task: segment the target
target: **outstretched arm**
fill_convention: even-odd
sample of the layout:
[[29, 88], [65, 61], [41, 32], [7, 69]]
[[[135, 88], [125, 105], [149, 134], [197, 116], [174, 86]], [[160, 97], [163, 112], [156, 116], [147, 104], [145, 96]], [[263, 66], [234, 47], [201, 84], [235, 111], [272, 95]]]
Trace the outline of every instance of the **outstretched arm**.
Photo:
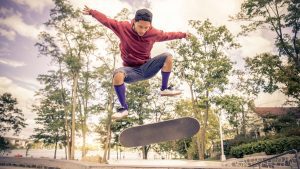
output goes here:
[[188, 38], [190, 37], [190, 34], [189, 33], [177, 32], [166, 32], [160, 31], [158, 34], [157, 41], [165, 41], [177, 39]]
[[101, 23], [105, 26], [112, 30], [115, 34], [119, 35], [121, 24], [117, 20], [109, 18], [104, 14], [96, 10], [94, 10], [90, 8], [85, 5], [84, 9], [82, 11], [83, 14], [86, 15], [91, 15]]

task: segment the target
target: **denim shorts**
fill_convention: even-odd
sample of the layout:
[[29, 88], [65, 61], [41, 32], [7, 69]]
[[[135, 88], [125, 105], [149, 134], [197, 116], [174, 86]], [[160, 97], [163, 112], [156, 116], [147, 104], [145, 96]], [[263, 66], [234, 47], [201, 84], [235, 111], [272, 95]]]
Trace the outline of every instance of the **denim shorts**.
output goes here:
[[114, 71], [114, 75], [119, 72], [123, 72], [125, 75], [124, 83], [131, 83], [135, 82], [149, 79], [156, 75], [161, 69], [164, 65], [166, 58], [172, 54], [168, 53], [163, 53], [159, 55], [152, 58], [142, 65], [137, 67], [121, 67], [117, 69]]

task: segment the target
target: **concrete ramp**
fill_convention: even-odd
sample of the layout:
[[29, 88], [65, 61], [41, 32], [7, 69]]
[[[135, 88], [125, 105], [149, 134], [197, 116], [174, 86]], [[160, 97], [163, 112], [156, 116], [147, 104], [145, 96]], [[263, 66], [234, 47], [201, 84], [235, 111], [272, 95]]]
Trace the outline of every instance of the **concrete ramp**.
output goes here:
[[222, 167], [220, 162], [199, 161], [179, 160], [119, 160], [115, 160], [109, 161], [109, 164], [103, 164], [87, 162], [76, 161], [66, 160], [57, 160], [45, 158], [26, 158], [4, 157], [0, 157], [0, 169], [5, 169], [5, 167], [8, 169], [32, 168], [47, 169], [191, 169], [189, 168], [198, 169], [243, 169], [239, 167]]

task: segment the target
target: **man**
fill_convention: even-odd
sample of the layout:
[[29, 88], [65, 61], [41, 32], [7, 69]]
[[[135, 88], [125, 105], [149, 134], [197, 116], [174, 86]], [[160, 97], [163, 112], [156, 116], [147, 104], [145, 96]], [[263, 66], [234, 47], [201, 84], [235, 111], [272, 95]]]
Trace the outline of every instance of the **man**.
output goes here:
[[128, 114], [128, 106], [126, 102], [125, 92], [126, 88], [124, 83], [131, 83], [151, 78], [161, 70], [162, 77], [161, 96], [173, 96], [181, 94], [181, 92], [168, 87], [168, 81], [172, 68], [172, 55], [169, 53], [163, 53], [151, 59], [150, 54], [154, 43], [164, 41], [176, 39], [186, 38], [190, 35], [186, 33], [178, 32], [163, 32], [152, 27], [152, 13], [146, 9], [141, 9], [137, 11], [134, 18], [131, 22], [125, 21], [118, 21], [107, 17], [102, 13], [91, 9], [86, 6], [83, 10], [83, 14], [91, 15], [105, 26], [113, 31], [120, 39], [120, 43], [121, 57], [123, 61], [123, 67], [116, 69], [113, 76], [113, 85], [119, 101], [122, 107], [117, 110], [112, 116], [113, 119], [120, 119], [126, 117]]

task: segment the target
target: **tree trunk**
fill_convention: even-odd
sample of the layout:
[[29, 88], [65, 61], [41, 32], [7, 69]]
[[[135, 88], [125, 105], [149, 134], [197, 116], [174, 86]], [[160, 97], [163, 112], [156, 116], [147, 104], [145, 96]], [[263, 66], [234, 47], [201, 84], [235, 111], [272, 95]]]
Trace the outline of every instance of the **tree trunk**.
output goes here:
[[101, 162], [107, 162], [107, 161], [109, 158], [108, 151], [109, 153], [109, 149], [110, 145], [109, 147], [110, 141], [111, 125], [109, 122], [107, 129], [107, 133], [105, 145], [104, 150], [103, 161]]
[[83, 139], [82, 152], [82, 157], [85, 157], [87, 153], [86, 142], [86, 128], [84, 127], [82, 131], [83, 135], [82, 133], [83, 138], [81, 139]]
[[111, 88], [109, 101], [108, 110], [107, 127], [107, 132], [106, 141], [104, 147], [103, 163], [104, 162], [106, 162], [109, 158], [109, 153], [108, 155], [110, 147], [109, 144], [110, 146], [111, 134], [111, 117], [113, 110], [113, 99], [114, 97], [113, 92], [113, 88]]
[[68, 155], [67, 155], [68, 153], [68, 149], [66, 145], [64, 145], [65, 155], [65, 159], [67, 160], [68, 159]]
[[70, 156], [70, 147], [71, 147], [69, 138], [70, 134], [69, 136], [68, 118], [68, 112], [67, 108], [66, 99], [64, 92], [63, 80], [62, 69], [61, 63], [59, 61], [59, 71], [60, 81], [60, 85], [62, 93], [61, 93], [63, 101], [63, 107], [65, 115], [65, 121], [64, 132], [66, 140], [65, 141], [66, 145], [65, 146], [65, 159], [68, 159]]
[[142, 149], [143, 159], [148, 159], [148, 152], [150, 148], [150, 146], [143, 146]]
[[58, 135], [56, 135], [55, 144], [55, 150], [54, 155], [54, 159], [56, 159], [57, 150], [58, 140]]
[[[89, 77], [90, 76], [86, 75], [84, 80], [85, 80], [83, 100], [83, 114], [82, 129], [83, 141], [83, 145], [82, 149], [83, 149], [82, 153], [82, 157], [85, 157], [87, 153], [86, 143], [87, 127], [87, 122], [88, 110], [89, 90], [90, 87], [88, 81], [89, 83]], [[86, 73], [89, 74], [89, 58], [87, 55], [86, 69]]]
[[[193, 110], [194, 117], [198, 117], [197, 116], [199, 113], [196, 108], [196, 102], [194, 98], [193, 90], [192, 85], [189, 84], [190, 91], [192, 100]], [[198, 153], [199, 159], [201, 156], [201, 135], [200, 130], [196, 135], [196, 141]]]
[[[235, 126], [236, 132], [236, 134], [239, 135], [239, 129], [238, 125]], [[237, 116], [239, 115], [235, 114], [235, 121], [238, 121], [238, 117]]]
[[87, 127], [87, 113], [88, 115], [87, 108], [87, 97], [85, 100], [84, 110], [83, 119], [83, 132], [82, 130], [83, 134], [82, 132], [83, 138], [83, 150], [84, 150], [82, 154], [83, 154], [83, 157], [85, 157], [88, 151], [87, 152], [86, 143]]
[[78, 73], [75, 73], [73, 81], [72, 99], [72, 120], [71, 137], [71, 155], [70, 159], [73, 160], [74, 160], [75, 154], [75, 117], [76, 109], [77, 93], [78, 77]]
[[[86, 114], [85, 99], [86, 98], [82, 97], [82, 103], [79, 98], [78, 100], [79, 104], [78, 103], [78, 107], [80, 114], [81, 131], [82, 135], [82, 144], [81, 153], [81, 157], [85, 157], [87, 152], [86, 149]], [[82, 109], [81, 105], [83, 105], [84, 109], [82, 113]], [[78, 90], [79, 92], [79, 87]]]
[[244, 107], [242, 104], [242, 131], [245, 138], [246, 136], [246, 118], [245, 114]]
[[205, 140], [206, 136], [207, 125], [208, 119], [209, 103], [209, 99], [208, 101], [209, 96], [209, 92], [210, 91], [206, 90], [206, 102], [205, 100], [206, 110], [204, 116], [204, 122], [201, 132], [201, 156], [199, 158], [202, 160], [204, 160], [205, 156], [205, 152], [206, 138]]
[[201, 156], [201, 130], [199, 130], [196, 135], [196, 141], [198, 153], [199, 160]]

